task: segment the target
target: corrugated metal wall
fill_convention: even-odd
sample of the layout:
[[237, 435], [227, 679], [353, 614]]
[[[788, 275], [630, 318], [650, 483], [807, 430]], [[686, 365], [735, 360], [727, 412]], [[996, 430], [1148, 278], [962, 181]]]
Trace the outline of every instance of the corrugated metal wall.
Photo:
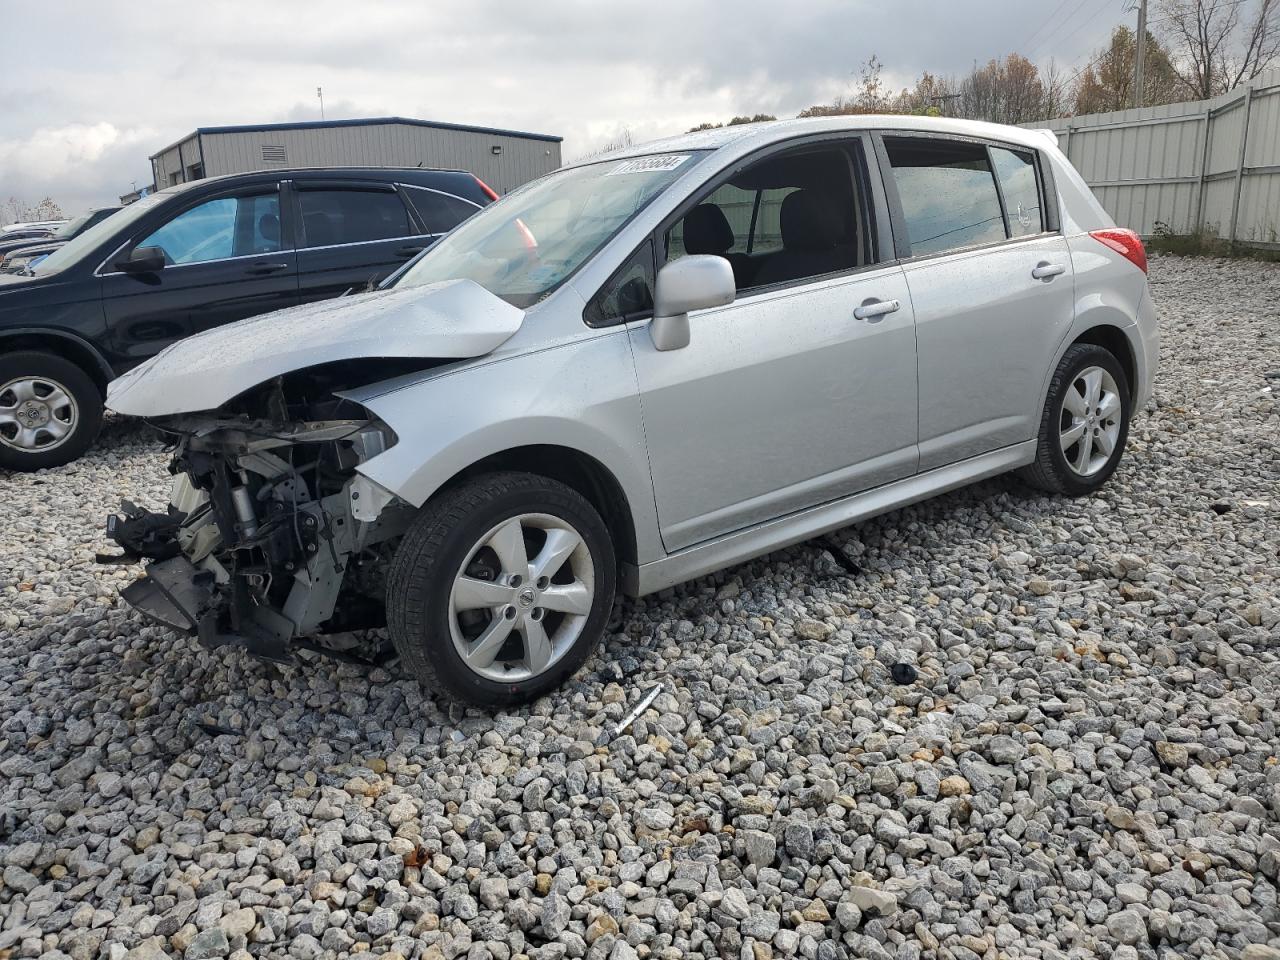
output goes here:
[[192, 167], [201, 163], [197, 137], [194, 135], [173, 145], [152, 158], [154, 181], [158, 190], [191, 179]]
[[[462, 169], [473, 173], [502, 194], [561, 166], [561, 143], [506, 135], [400, 124], [379, 124], [202, 134], [207, 176], [276, 168], [314, 166], [417, 166]], [[264, 160], [263, 147], [283, 147], [283, 160]], [[270, 149], [267, 156], [280, 156]]]
[[1280, 246], [1280, 70], [1266, 72], [1247, 85], [1210, 100], [1082, 116], [1023, 125], [1055, 130], [1061, 147], [1117, 223], [1149, 236], [1162, 224], [1174, 233], [1185, 234], [1204, 228], [1225, 239], [1254, 244]]

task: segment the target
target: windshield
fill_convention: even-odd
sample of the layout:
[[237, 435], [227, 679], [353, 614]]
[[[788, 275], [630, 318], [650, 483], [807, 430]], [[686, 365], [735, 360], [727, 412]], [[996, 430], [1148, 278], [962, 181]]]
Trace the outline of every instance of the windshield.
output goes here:
[[148, 212], [155, 206], [173, 195], [168, 193], [156, 193], [135, 202], [97, 223], [52, 254], [32, 270], [35, 275], [42, 276], [57, 272], [81, 259], [85, 252], [92, 250], [113, 234], [127, 230], [130, 225]]
[[73, 237], [76, 233], [90, 218], [93, 214], [90, 212], [73, 219], [62, 225], [52, 233], [52, 239], [63, 240]]
[[495, 295], [522, 309], [537, 302], [561, 284], [676, 178], [703, 157], [706, 151], [656, 155], [600, 162], [553, 173], [487, 207], [452, 231], [394, 282], [396, 287], [421, 285], [452, 279], [472, 279]]

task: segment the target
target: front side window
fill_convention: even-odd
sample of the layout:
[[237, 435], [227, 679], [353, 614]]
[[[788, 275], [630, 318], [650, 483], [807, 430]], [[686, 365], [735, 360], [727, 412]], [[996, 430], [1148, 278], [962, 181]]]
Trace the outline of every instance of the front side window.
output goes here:
[[395, 286], [414, 286], [454, 279], [470, 279], [519, 308], [529, 307], [551, 293], [621, 230], [627, 223], [705, 154], [699, 151], [602, 161], [557, 171], [530, 184], [492, 204], [468, 219], [435, 245], [395, 281]]
[[1032, 152], [992, 147], [991, 154], [1004, 198], [1011, 237], [1033, 236], [1044, 231], [1041, 193], [1038, 184], [1034, 157]]
[[480, 209], [478, 205], [449, 194], [428, 189], [409, 186], [405, 192], [430, 234], [445, 234]]
[[178, 265], [275, 252], [281, 249], [278, 193], [249, 196], [226, 197], [208, 201], [185, 211], [137, 243], [135, 247], [157, 247], [164, 253], [167, 263]]
[[407, 209], [396, 192], [347, 189], [307, 189], [303, 186], [298, 191], [306, 248], [392, 239], [410, 236], [417, 232], [410, 223]]
[[918, 139], [886, 137], [884, 141], [906, 224], [913, 256], [933, 254], [1006, 239], [1005, 227], [995, 180], [985, 145], [940, 139]]
[[869, 213], [854, 182], [855, 163], [861, 163], [861, 149], [855, 143], [849, 146], [825, 147], [773, 156], [746, 167], [695, 205], [665, 234], [667, 260], [687, 254], [721, 255], [731, 263], [739, 291], [854, 269], [873, 261], [866, 238]]

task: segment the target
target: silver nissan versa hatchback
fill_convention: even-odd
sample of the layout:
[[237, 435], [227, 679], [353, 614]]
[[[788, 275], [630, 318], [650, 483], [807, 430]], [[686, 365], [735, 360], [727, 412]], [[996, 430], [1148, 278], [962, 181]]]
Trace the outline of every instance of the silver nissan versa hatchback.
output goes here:
[[110, 385], [109, 407], [150, 421], [174, 442], [172, 505], [161, 515], [127, 504], [107, 525], [126, 559], [149, 558], [146, 576], [126, 589], [125, 599], [148, 616], [215, 647], [233, 642], [279, 659], [300, 646], [350, 652], [353, 630], [385, 626], [405, 668], [453, 697], [494, 709], [541, 695], [574, 673], [602, 637], [617, 590], [639, 596], [1010, 469], [1044, 490], [1076, 497], [1098, 489], [1119, 464], [1131, 415], [1150, 397], [1159, 339], [1139, 237], [1114, 225], [1048, 133], [956, 120], [874, 116], [776, 122], [706, 131], [595, 158], [542, 177], [478, 213], [374, 291], [254, 318], [180, 341]]

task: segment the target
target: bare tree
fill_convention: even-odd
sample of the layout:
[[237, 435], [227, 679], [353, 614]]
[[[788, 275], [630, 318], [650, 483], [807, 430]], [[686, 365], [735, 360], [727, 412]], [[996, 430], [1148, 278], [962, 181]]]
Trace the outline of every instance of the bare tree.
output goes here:
[[0, 219], [5, 223], [64, 219], [65, 215], [61, 207], [51, 197], [46, 197], [36, 203], [10, 196], [0, 211]]
[[623, 127], [620, 133], [597, 149], [583, 154], [576, 158], [576, 161], [594, 158], [631, 147], [634, 142], [633, 135], [628, 127]]
[[1155, 23], [1168, 41], [1182, 88], [1195, 99], [1206, 99], [1225, 92], [1256, 76], [1280, 59], [1280, 0], [1256, 0], [1248, 16], [1243, 0], [1162, 0]]

